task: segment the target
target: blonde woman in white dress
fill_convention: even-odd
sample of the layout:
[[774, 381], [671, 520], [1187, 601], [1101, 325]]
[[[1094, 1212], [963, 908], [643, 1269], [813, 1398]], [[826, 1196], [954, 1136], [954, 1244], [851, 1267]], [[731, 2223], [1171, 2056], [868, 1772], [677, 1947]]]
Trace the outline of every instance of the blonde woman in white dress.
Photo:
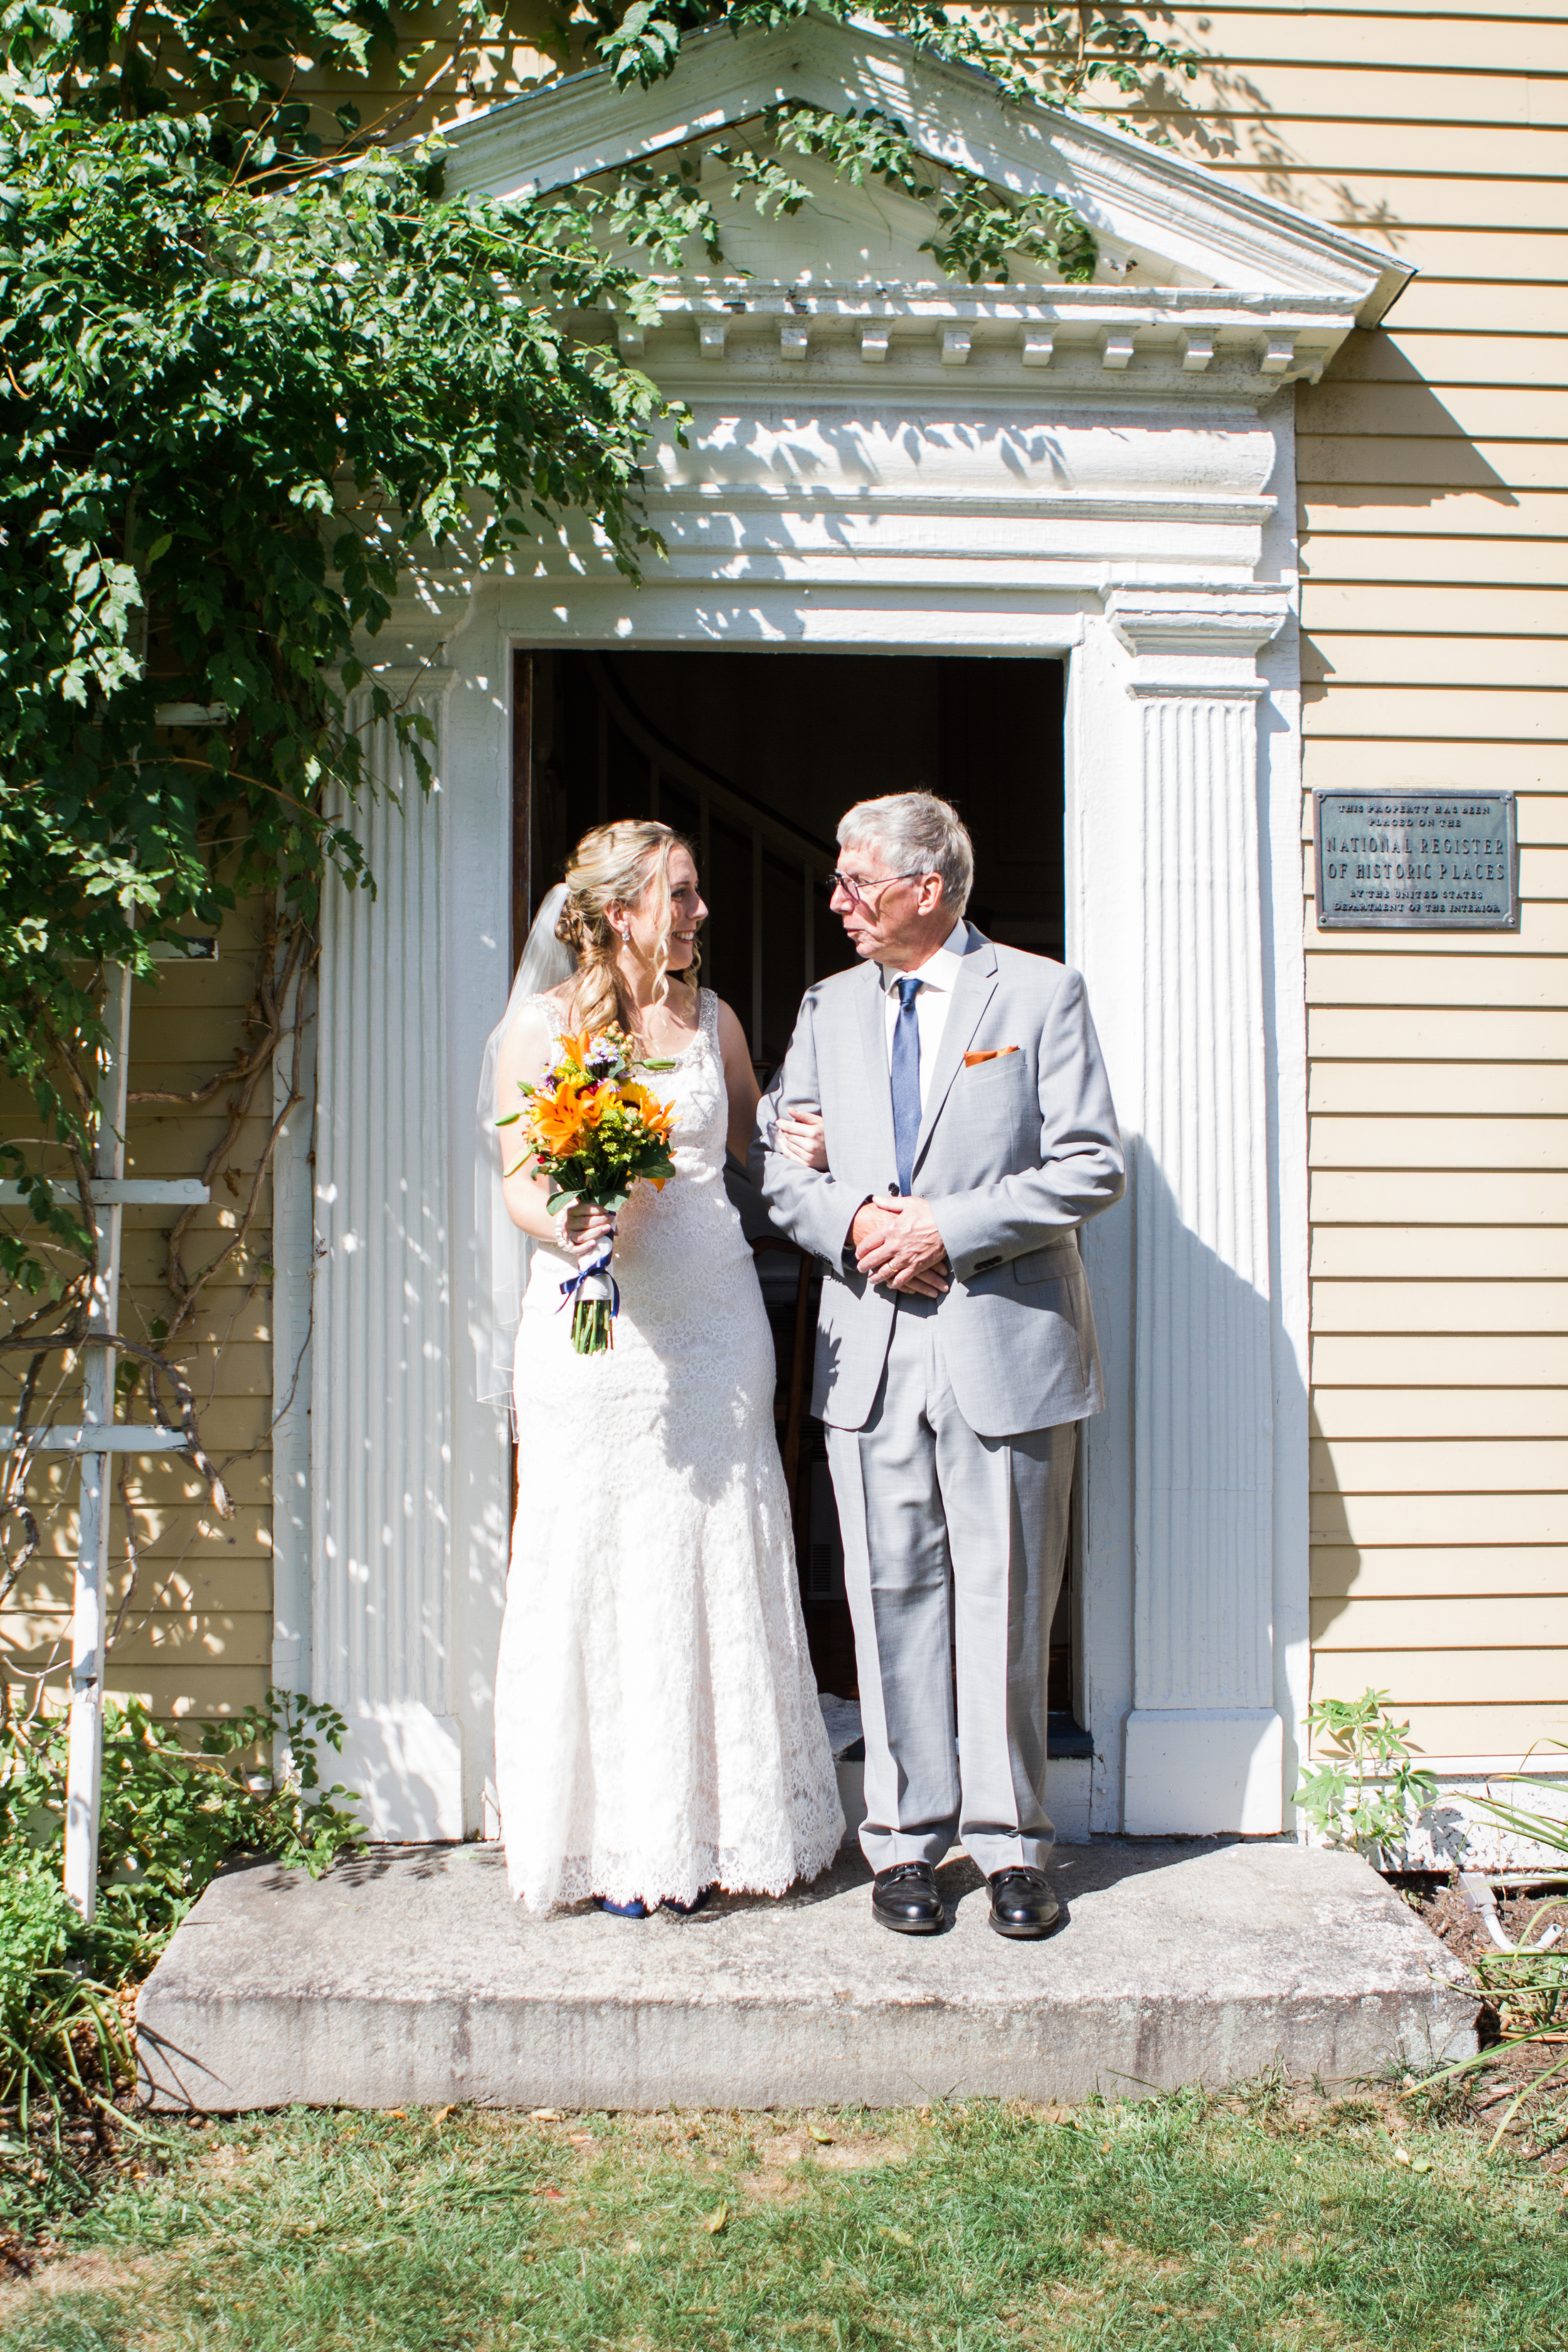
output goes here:
[[[745, 1160], [759, 1091], [736, 1015], [697, 982], [697, 932], [706, 915], [691, 851], [663, 824], [626, 820], [586, 835], [541, 918], [568, 950], [568, 977], [545, 988], [528, 968], [550, 970], [535, 938], [486, 1067], [489, 1118], [504, 1118], [552, 1061], [562, 1034], [620, 1024], [638, 1056], [674, 1063], [644, 1081], [676, 1109], [673, 1176], [659, 1192], [641, 1182], [615, 1223], [619, 1310], [609, 1353], [576, 1355], [562, 1290], [612, 1222], [595, 1208], [548, 1213], [549, 1185], [527, 1165], [498, 1180], [507, 1216], [531, 1245], [511, 1370], [518, 1449], [518, 1505], [496, 1689], [496, 1778], [510, 1887], [531, 1912], [590, 1898], [626, 1917], [698, 1906], [711, 1887], [773, 1895], [822, 1871], [837, 1853], [844, 1825], [799, 1603], [791, 1513], [773, 1428], [774, 1353], [749, 1248], [722, 1182], [726, 1142]], [[786, 1147], [808, 1164], [823, 1165], [819, 1120], [790, 1119]], [[498, 1297], [498, 1343], [504, 1348], [507, 1307]]]

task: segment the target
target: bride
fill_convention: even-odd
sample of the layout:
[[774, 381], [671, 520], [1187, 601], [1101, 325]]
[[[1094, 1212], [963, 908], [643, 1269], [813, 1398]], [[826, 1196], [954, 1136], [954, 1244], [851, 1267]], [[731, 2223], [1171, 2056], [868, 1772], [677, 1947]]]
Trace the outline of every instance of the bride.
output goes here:
[[[507, 1217], [531, 1246], [510, 1373], [518, 1442], [518, 1503], [496, 1688], [496, 1776], [510, 1886], [531, 1912], [591, 1897], [622, 1916], [694, 1908], [712, 1887], [777, 1895], [832, 1861], [844, 1826], [800, 1611], [790, 1509], [773, 1424], [773, 1354], [750, 1251], [722, 1183], [726, 1142], [745, 1160], [759, 1092], [735, 1014], [698, 982], [697, 932], [706, 914], [690, 849], [662, 823], [624, 820], [587, 833], [535, 923], [506, 1015], [488, 1055], [480, 1124], [508, 1116], [552, 1060], [561, 1034], [621, 1025], [639, 1058], [673, 1060], [668, 1072], [637, 1075], [676, 1110], [673, 1176], [659, 1192], [641, 1182], [615, 1222], [619, 1308], [610, 1353], [576, 1355], [562, 1287], [612, 1226], [604, 1212], [575, 1205], [552, 1218], [531, 1163], [493, 1176]], [[820, 1121], [805, 1115], [780, 1123], [781, 1143], [807, 1163], [822, 1164]], [[512, 1306], [498, 1267], [494, 1347], [504, 1351]]]

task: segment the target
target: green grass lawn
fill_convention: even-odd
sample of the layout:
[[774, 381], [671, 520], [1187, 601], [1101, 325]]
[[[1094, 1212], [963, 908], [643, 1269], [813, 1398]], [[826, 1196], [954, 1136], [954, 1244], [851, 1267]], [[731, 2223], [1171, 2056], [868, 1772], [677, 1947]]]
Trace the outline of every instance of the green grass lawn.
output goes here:
[[1359, 2352], [1552, 2352], [1568, 2347], [1568, 2179], [1506, 2149], [1489, 2158], [1479, 2125], [1413, 2121], [1385, 2093], [1337, 2104], [1265, 2086], [1220, 2103], [1196, 2094], [1060, 2114], [984, 2103], [902, 2115], [532, 2117], [460, 2109], [386, 2116], [294, 2112], [199, 2128], [174, 2124], [155, 2178], [144, 2149], [71, 2225], [54, 2259], [0, 2291], [0, 2352], [495, 2352], [608, 2346], [641, 2352], [903, 2348], [971, 2352], [1022, 2347]]

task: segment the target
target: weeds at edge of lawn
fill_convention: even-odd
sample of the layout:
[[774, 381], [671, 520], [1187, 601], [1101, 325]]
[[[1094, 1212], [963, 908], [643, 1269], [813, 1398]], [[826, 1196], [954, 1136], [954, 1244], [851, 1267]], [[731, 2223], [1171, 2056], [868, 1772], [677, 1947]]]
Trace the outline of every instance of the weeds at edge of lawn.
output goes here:
[[674, 2352], [830, 2345], [853, 2352], [918, 2343], [952, 2352], [1041, 2345], [1075, 2352], [1159, 2345], [1195, 2352], [1557, 2352], [1567, 2344], [1568, 2232], [1560, 2195], [1511, 2154], [1487, 2163], [1473, 2123], [1427, 2124], [1400, 2112], [1387, 2086], [1342, 2102], [1290, 2092], [1276, 2076], [1217, 2100], [1194, 2091], [1146, 2102], [1040, 2111], [987, 2102], [900, 2115], [572, 2116], [548, 2121], [460, 2109], [405, 2116], [284, 2114], [183, 2132], [188, 2149], [162, 2179], [125, 2179], [69, 2232], [110, 2264], [92, 2284], [20, 2284], [0, 2293], [0, 2352], [195, 2352], [219, 2341], [239, 2352], [561, 2352], [608, 2343]]

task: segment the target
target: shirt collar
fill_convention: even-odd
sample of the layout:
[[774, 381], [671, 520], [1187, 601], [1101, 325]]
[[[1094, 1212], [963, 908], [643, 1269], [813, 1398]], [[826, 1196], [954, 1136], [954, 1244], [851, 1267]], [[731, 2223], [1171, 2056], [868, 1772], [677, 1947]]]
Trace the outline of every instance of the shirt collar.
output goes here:
[[[951, 992], [959, 976], [967, 942], [968, 925], [965, 919], [961, 917], [944, 942], [919, 970], [917, 976], [922, 986]], [[882, 989], [889, 994], [896, 992], [898, 981], [905, 975], [890, 967], [879, 965]]]

